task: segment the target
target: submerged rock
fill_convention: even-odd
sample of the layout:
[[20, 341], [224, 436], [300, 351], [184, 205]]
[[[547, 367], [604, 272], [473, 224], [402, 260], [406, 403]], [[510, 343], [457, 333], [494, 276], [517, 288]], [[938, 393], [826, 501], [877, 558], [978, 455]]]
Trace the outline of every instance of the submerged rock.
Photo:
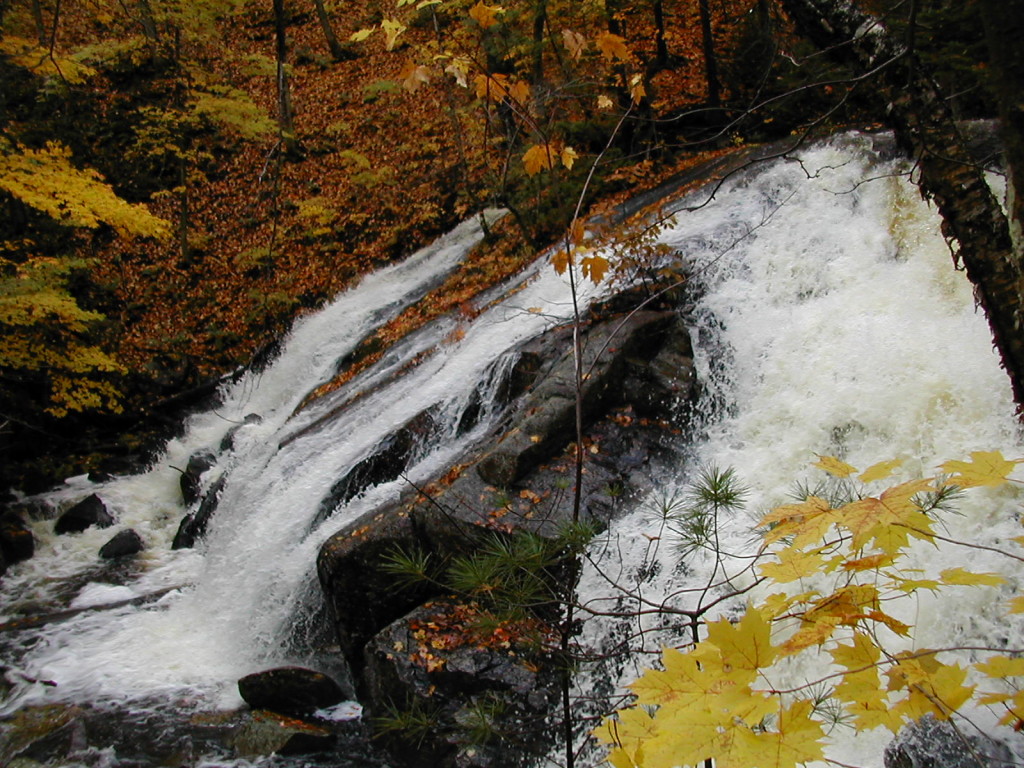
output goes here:
[[77, 706], [55, 704], [21, 709], [3, 723], [3, 738], [0, 742], [0, 765], [9, 765], [12, 759], [49, 761], [52, 756], [67, 757], [86, 746], [84, 731], [84, 711]]
[[213, 484], [205, 495], [196, 512], [185, 516], [182, 521], [172, 543], [172, 549], [192, 548], [198, 540], [204, 536], [209, 522], [216, 510], [218, 502], [226, 480], [226, 476], [221, 476]]
[[251, 719], [239, 728], [231, 739], [231, 744], [240, 758], [250, 759], [274, 754], [285, 755], [310, 754], [329, 751], [335, 748], [337, 740], [334, 731], [327, 727], [265, 711], [257, 711], [252, 713]]
[[938, 720], [929, 715], [904, 727], [886, 747], [884, 753], [884, 768], [993, 768], [1015, 764], [1012, 753], [1005, 743], [982, 737], [973, 732], [966, 732], [947, 720]]
[[92, 494], [72, 507], [58, 518], [55, 524], [54, 531], [58, 534], [81, 532], [92, 526], [103, 528], [111, 526], [115, 523], [115, 519], [108, 511], [102, 499], [96, 494]]
[[241, 696], [250, 707], [299, 717], [311, 715], [317, 710], [334, 706], [347, 699], [340, 686], [330, 677], [320, 672], [300, 667], [281, 667], [248, 675], [238, 680], [238, 688]]

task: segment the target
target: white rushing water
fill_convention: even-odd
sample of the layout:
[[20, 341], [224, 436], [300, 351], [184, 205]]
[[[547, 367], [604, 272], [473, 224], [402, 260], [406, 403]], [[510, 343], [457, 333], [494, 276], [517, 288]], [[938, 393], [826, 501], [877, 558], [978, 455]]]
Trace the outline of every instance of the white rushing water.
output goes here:
[[[122, 583], [88, 583], [98, 550], [115, 529], [54, 538], [51, 521], [35, 522], [40, 553], [5, 576], [0, 612], [10, 615], [27, 601], [42, 605], [104, 603], [178, 586], [154, 605], [102, 611], [32, 632], [16, 676], [57, 684], [21, 683], [7, 709], [43, 701], [153, 698], [228, 707], [238, 703], [235, 681], [244, 674], [293, 659], [296, 627], [317, 604], [314, 565], [319, 545], [349, 519], [400, 492], [402, 480], [371, 489], [319, 524], [320, 505], [334, 483], [393, 431], [429, 407], [443, 425], [407, 472], [421, 482], [442, 471], [488, 424], [454, 440], [458, 411], [518, 344], [571, 314], [568, 285], [541, 261], [520, 290], [471, 320], [449, 319], [408, 339], [365, 375], [293, 416], [304, 396], [333, 375], [339, 360], [372, 329], [421, 295], [480, 238], [479, 226], [471, 222], [406, 262], [372, 276], [321, 312], [299, 322], [274, 364], [228, 388], [217, 410], [194, 417], [150, 472], [96, 486], [79, 477], [55, 496], [66, 501], [97, 491], [125, 527], [133, 527], [148, 542], [138, 574]], [[749, 490], [750, 513], [722, 523], [723, 547], [736, 553], [750, 546], [749, 527], [759, 512], [788, 499], [795, 481], [811, 477], [815, 454], [834, 454], [861, 468], [885, 459], [905, 458], [905, 471], [933, 473], [939, 463], [979, 450], [1001, 450], [1008, 458], [1022, 455], [1009, 387], [964, 274], [954, 271], [936, 217], [898, 167], [875, 158], [867, 139], [850, 136], [746, 172], [725, 185], [709, 205], [679, 214], [661, 236], [695, 272], [687, 314], [691, 319], [704, 408], [691, 458], [658, 492], [665, 499], [686, 486], [699, 466], [733, 467]], [[708, 560], [691, 557], [684, 565], [652, 511], [659, 501], [653, 497], [615, 524], [593, 553], [602, 570], [656, 601], [706, 580]], [[196, 550], [169, 551], [182, 513], [177, 472], [197, 450], [216, 450], [226, 432], [253, 412], [263, 420], [242, 426], [205, 481], [225, 477], [221, 501], [206, 538]], [[921, 648], [989, 641], [1006, 633], [994, 609], [995, 590], [971, 593], [969, 606], [953, 601], [914, 604]], [[580, 692], [620, 689], [657, 657], [643, 653], [683, 639], [652, 618], [643, 624], [588, 621], [581, 642], [606, 650], [640, 629], [648, 630], [632, 656], [583, 673]], [[1015, 491], [979, 492], [948, 525], [949, 536], [989, 542], [1017, 534]], [[885, 739], [840, 740], [832, 757], [852, 765], [879, 766]], [[581, 582], [581, 599], [597, 607], [617, 596], [592, 568]], [[923, 555], [920, 567], [959, 565], [948, 551]], [[1005, 563], [974, 560], [974, 570], [1005, 570]], [[416, 366], [405, 364], [431, 349]]]
[[[22, 685], [5, 709], [52, 700], [113, 700], [162, 698], [188, 704], [231, 707], [240, 703], [235, 682], [245, 674], [295, 659], [308, 616], [320, 603], [315, 571], [317, 549], [329, 535], [374, 505], [398, 495], [405, 481], [387, 483], [351, 500], [320, 525], [321, 500], [329, 496], [333, 484], [395, 430], [428, 407], [436, 410], [437, 433], [408, 470], [408, 480], [423, 484], [443, 469], [486, 425], [454, 440], [459, 414], [478, 389], [486, 410], [491, 372], [519, 342], [570, 316], [566, 280], [539, 266], [513, 298], [486, 310], [464, 329], [454, 320], [438, 323], [402, 343], [364, 376], [292, 416], [304, 396], [334, 374], [338, 361], [370, 331], [413, 301], [451, 269], [483, 235], [473, 220], [399, 265], [371, 276], [320, 313], [300, 321], [271, 367], [228, 388], [216, 411], [194, 417], [150, 472], [96, 486], [79, 477], [49, 499], [78, 499], [95, 490], [125, 527], [133, 527], [148, 543], [139, 575], [127, 585], [88, 583], [75, 597], [72, 606], [105, 604], [179, 585], [154, 606], [128, 607], [87, 614], [24, 636], [33, 647], [18, 663], [11, 678], [48, 682]], [[8, 611], [30, 601], [44, 612], [60, 608], [61, 593], [96, 569], [96, 553], [114, 529], [90, 529], [76, 536], [53, 537], [51, 520], [34, 526], [41, 545], [35, 558], [15, 568], [3, 586]], [[226, 479], [210, 528], [195, 552], [169, 550], [183, 512], [177, 472], [196, 451], [216, 451], [228, 429], [239, 425], [232, 448], [203, 479], [207, 488], [218, 473]], [[431, 351], [419, 364], [404, 370], [413, 357]], [[251, 412], [262, 417], [259, 423], [242, 424]]]
[[[701, 597], [705, 585], [744, 570], [755, 547], [754, 522], [773, 506], [793, 502], [797, 482], [812, 486], [826, 475], [810, 466], [821, 455], [835, 455], [861, 469], [886, 459], [904, 460], [894, 481], [937, 474], [944, 460], [967, 459], [971, 451], [1001, 451], [1008, 459], [1024, 455], [1007, 377], [999, 365], [983, 313], [975, 305], [970, 283], [954, 266], [938, 228], [938, 219], [899, 165], [878, 164], [864, 141], [848, 137], [730, 183], [706, 209], [678, 215], [662, 238], [679, 251], [697, 275], [691, 316], [700, 382], [704, 383], [703, 437], [692, 447], [692, 461], [599, 541], [579, 589], [582, 602], [597, 610], [636, 608], [638, 602], [610, 585], [610, 578], [650, 602], [691, 610], [722, 594], [722, 589]], [[890, 610], [918, 628], [904, 648], [1019, 645], [1020, 623], [1005, 618], [1007, 590], [951, 587], [936, 599], [927, 593]], [[589, 621], [582, 643], [603, 653], [630, 644], [631, 653], [597, 665], [579, 681], [580, 693], [621, 691], [647, 667], [655, 665], [662, 645], [686, 646], [690, 631], [660, 617]], [[720, 522], [721, 564], [707, 550], [683, 557], [678, 536], [664, 526], [658, 511], [679, 500], [702, 467], [732, 468], [748, 491], [746, 510]], [[960, 514], [944, 517], [942, 533], [952, 539], [994, 545], [1020, 534], [1020, 494], [1016, 486], [996, 491], [976, 490], [958, 505]], [[1005, 573], [1019, 593], [1019, 564], [1001, 556], [949, 546], [921, 545], [907, 564], [927, 578], [950, 566]], [[888, 731], [857, 738], [851, 729], [838, 728], [828, 758], [850, 765], [880, 768]], [[795, 664], [772, 683], [781, 689], [815, 680], [827, 671], [824, 666]], [[746, 600], [766, 596], [757, 591], [710, 613], [708, 619], [740, 613]], [[985, 730], [993, 727], [992, 713], [971, 711], [972, 720]]]

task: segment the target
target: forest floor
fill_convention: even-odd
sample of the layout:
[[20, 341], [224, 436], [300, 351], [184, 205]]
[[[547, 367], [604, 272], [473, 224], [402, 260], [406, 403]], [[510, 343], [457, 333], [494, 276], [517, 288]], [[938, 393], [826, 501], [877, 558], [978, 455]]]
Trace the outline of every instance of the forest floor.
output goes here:
[[[313, 8], [291, 11], [286, 32], [295, 146], [288, 151], [275, 124], [278, 114], [274, 18], [268, 9], [219, 30], [218, 38], [178, 52], [190, 65], [154, 75], [113, 73], [92, 83], [101, 111], [87, 157], [122, 195], [172, 222], [176, 235], [163, 242], [93, 238], [86, 249], [94, 265], [79, 300], [106, 316], [107, 346], [127, 371], [124, 417], [89, 422], [84, 445], [78, 421], [51, 454], [74, 454], [44, 475], [98, 466], [114, 440], [118, 451], [141, 451], [212, 382], [260, 359], [301, 313], [312, 311], [366, 273], [416, 250], [466, 217], [486, 207], [512, 205], [516, 213], [441, 286], [377, 334], [378, 350], [444, 312], [469, 311], [469, 300], [481, 290], [520, 270], [570, 227], [579, 196], [584, 218], [653, 186], [683, 169], [752, 141], [786, 134], [796, 128], [777, 115], [731, 126], [736, 110], [708, 109], [709, 95], [698, 2], [674, 4], [664, 20], [665, 48], [659, 56], [651, 7], [631, 6], [613, 19], [629, 49], [629, 60], [618, 60], [614, 49], [593, 45], [575, 61], [566, 61], [566, 42], [602, 39], [610, 22], [589, 4], [549, 7], [542, 55], [523, 53], [522, 31], [531, 21], [510, 3], [506, 25], [478, 30], [461, 9], [438, 27], [430, 5], [411, 17], [399, 41], [390, 48], [380, 32], [354, 42], [351, 37], [387, 18], [376, 0], [356, 0], [334, 8], [331, 20], [345, 55], [333, 58]], [[204, 79], [248, 93], [273, 128], [196, 133], [170, 153], [133, 157], [117, 134], [140, 130], [138, 115], [151, 103], [202, 90]], [[770, 68], [787, 39], [785, 18], [756, 18], [757, 0], [723, 0], [711, 4], [722, 104], [750, 101], [761, 84], [746, 82], [753, 58]], [[524, 71], [531, 56], [546, 75], [532, 84], [529, 108], [512, 114], [440, 71], [455, 53]], [[539, 135], [556, 136], [579, 155], [574, 168], [523, 173], [522, 152]], [[86, 42], [102, 26], [85, 7], [68, 11], [66, 45]], [[632, 105], [624, 96], [627, 68], [642, 74], [646, 93]], [[771, 25], [772, 51], [758, 49], [757, 25]]]

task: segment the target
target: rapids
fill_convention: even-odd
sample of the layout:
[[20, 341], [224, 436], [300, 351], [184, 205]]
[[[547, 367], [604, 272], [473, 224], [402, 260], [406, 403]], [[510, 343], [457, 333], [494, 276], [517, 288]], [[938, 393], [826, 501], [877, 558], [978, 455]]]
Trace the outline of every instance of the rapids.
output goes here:
[[[36, 520], [37, 556], [11, 570], [0, 585], [0, 621], [32, 611], [108, 603], [170, 589], [155, 602], [84, 613], [71, 620], [0, 638], [13, 689], [0, 714], [49, 701], [114, 702], [143, 710], [157, 699], [187, 710], [237, 707], [236, 679], [259, 668], [312, 659], [323, 643], [314, 563], [319, 545], [349, 520], [398, 494], [402, 480], [369, 489], [323, 518], [320, 507], [336, 480], [415, 414], [432, 406], [447, 425], [419, 448], [408, 478], [419, 483], [444, 472], [470, 443], [484, 436], [497, 414], [488, 412], [472, 432], [454, 439], [460, 415], [476, 392], [485, 405], [498, 368], [513, 359], [517, 344], [572, 316], [569, 285], [542, 259], [473, 321], [450, 318], [410, 337], [362, 377], [297, 413], [296, 407], [372, 329], [426, 293], [483, 234], [473, 220], [405, 262], [370, 276], [319, 313], [299, 321], [271, 366], [226, 388], [216, 410], [194, 416], [149, 472], [96, 485], [80, 477], [34, 503], [57, 505], [97, 492], [117, 514], [119, 527], [133, 527], [149, 545], [133, 569], [123, 573], [97, 569], [95, 553], [116, 529], [55, 538], [51, 520]], [[852, 133], [736, 174], [708, 200], [704, 191], [667, 203], [673, 215], [659, 235], [693, 276], [682, 312], [690, 324], [703, 391], [682, 465], [664, 478], [662, 486], [596, 541], [579, 589], [581, 602], [594, 607], [620, 599], [602, 573], [658, 602], [706, 581], [709, 557], [681, 558], [655, 511], [684, 490], [701, 466], [733, 467], [749, 491], [748, 512], [722, 523], [722, 548], [741, 557], [751, 547], [750, 525], [759, 512], [788, 499], [795, 482], [809, 478], [815, 454], [834, 454], [861, 468], [885, 459], [902, 458], [907, 472], [933, 472], [939, 463], [979, 450], [1000, 450], [1009, 458], [1023, 454], [1009, 389], [966, 276], [954, 270], [934, 212], [921, 198], [904, 165], [877, 152], [873, 138]], [[578, 641], [593, 651], [630, 651], [582, 669], [576, 683], [585, 713], [607, 705], [655, 656], [660, 645], [686, 641], [679, 629], [658, 617], [623, 621], [588, 620]], [[1012, 629], [1000, 618], [993, 589], [967, 605], [955, 600], [920, 601], [917, 646], [999, 642]], [[196, 550], [171, 551], [170, 544], [183, 513], [177, 483], [188, 456], [204, 449], [219, 455], [203, 484], [224, 476], [224, 489], [208, 535]], [[1019, 498], [1015, 492], [977, 493], [948, 524], [950, 537], [987, 543], [1016, 535]], [[885, 738], [857, 740], [840, 731], [831, 757], [849, 765], [880, 766]], [[961, 564], [954, 550], [921, 551], [922, 569]], [[239, 427], [231, 451], [218, 450], [225, 433], [253, 412], [263, 420]], [[976, 570], [1006, 570], [1005, 562], [972, 562]], [[583, 304], [609, 289], [586, 287]], [[601, 754], [588, 747], [587, 762], [597, 765]], [[794, 680], [816, 671], [793, 669]]]

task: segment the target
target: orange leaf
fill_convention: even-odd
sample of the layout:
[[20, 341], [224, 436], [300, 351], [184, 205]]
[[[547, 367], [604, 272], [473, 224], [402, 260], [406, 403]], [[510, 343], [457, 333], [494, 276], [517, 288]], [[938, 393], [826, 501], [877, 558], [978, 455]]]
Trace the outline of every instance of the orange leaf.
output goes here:
[[477, 22], [482, 29], [487, 29], [498, 23], [497, 14], [504, 13], [504, 9], [498, 6], [487, 6], [483, 2], [479, 2], [469, 10], [469, 16]]
[[535, 175], [541, 171], [551, 169], [553, 164], [553, 153], [550, 144], [535, 144], [530, 147], [523, 156], [523, 164], [528, 175]]
[[596, 44], [603, 57], [609, 60], [617, 59], [623, 61], [628, 60], [631, 55], [623, 37], [611, 33], [605, 32], [597, 36], [596, 40]]
[[415, 92], [422, 84], [429, 83], [429, 70], [425, 67], [414, 62], [408, 62], [399, 74], [404, 89], [411, 93]]

